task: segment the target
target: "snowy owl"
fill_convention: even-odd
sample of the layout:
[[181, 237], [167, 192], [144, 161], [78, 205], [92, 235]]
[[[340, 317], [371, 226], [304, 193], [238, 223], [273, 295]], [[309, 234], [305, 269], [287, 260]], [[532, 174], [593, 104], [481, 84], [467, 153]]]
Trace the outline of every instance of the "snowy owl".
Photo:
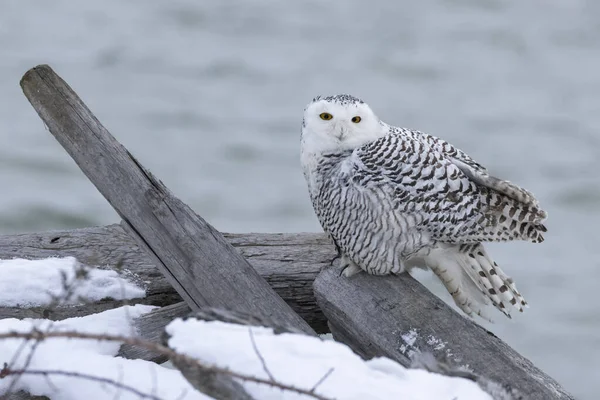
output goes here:
[[477, 315], [489, 319], [483, 308], [490, 302], [510, 318], [510, 306], [522, 311], [527, 304], [512, 281], [487, 254], [481, 242], [525, 240], [537, 243], [542, 242], [547, 214], [530, 192], [512, 183], [489, 175], [486, 169], [462, 151], [442, 139], [417, 131], [391, 126], [381, 121], [366, 103], [350, 95], [336, 95], [327, 97], [316, 97], [304, 110], [301, 140], [301, 163], [314, 209], [322, 227], [333, 241], [341, 258], [344, 276], [349, 277], [361, 271], [376, 275], [398, 274], [415, 267], [430, 268], [442, 282], [460, 309], [470, 316]]

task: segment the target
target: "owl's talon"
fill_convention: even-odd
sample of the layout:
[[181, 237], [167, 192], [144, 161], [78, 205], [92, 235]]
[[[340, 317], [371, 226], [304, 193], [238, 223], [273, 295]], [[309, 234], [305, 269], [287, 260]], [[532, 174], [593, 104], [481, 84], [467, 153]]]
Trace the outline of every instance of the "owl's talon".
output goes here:
[[332, 239], [337, 252], [336, 256], [331, 260], [330, 266], [333, 266], [333, 264], [335, 261], [335, 260], [343, 258], [342, 257], [342, 252], [340, 248], [337, 244], [337, 242], [333, 239]]
[[336, 260], [341, 258], [341, 254], [338, 253], [331, 261], [330, 264], [330, 266], [334, 266], [333, 265]]
[[340, 264], [342, 267], [342, 269], [340, 273], [340, 276], [344, 276], [347, 278], [349, 278], [363, 271], [362, 270], [356, 263], [355, 263], [346, 256], [344, 254], [341, 258]]

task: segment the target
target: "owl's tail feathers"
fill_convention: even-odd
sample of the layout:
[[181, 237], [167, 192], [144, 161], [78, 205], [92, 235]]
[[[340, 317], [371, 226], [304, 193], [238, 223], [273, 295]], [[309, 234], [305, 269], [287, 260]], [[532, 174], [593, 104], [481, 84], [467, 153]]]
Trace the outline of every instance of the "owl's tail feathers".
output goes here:
[[469, 316], [478, 315], [483, 318], [492, 321], [485, 311], [485, 306], [491, 302], [496, 308], [511, 319], [510, 310], [511, 306], [522, 312], [524, 307], [528, 307], [523, 297], [517, 290], [513, 280], [504, 273], [485, 251], [481, 243], [470, 245], [448, 245], [434, 249], [425, 257], [425, 261], [430, 269], [437, 275], [453, 298], [458, 307]]

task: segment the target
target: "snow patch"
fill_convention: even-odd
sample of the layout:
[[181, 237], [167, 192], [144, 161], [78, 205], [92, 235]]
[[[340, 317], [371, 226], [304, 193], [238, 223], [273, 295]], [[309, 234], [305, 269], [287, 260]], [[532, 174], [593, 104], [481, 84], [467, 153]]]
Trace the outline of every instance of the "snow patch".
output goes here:
[[[205, 400], [210, 398], [196, 392], [182, 376], [180, 372], [141, 360], [128, 360], [115, 357], [121, 344], [112, 342], [75, 339], [49, 339], [39, 343], [30, 362], [28, 369], [45, 370], [57, 370], [85, 374], [109, 379], [126, 384], [144, 393], [151, 393], [162, 399], [168, 400], [182, 398], [186, 400]], [[15, 331], [20, 332], [28, 332], [35, 328], [39, 330], [68, 331], [129, 336], [133, 332], [132, 320], [156, 308], [151, 306], [137, 305], [123, 307], [88, 316], [55, 322], [44, 320], [28, 320], [6, 319], [0, 320], [0, 333]], [[102, 400], [118, 398], [122, 400], [139, 400], [139, 396], [105, 383], [101, 383], [85, 379], [54, 375], [48, 376], [22, 375], [14, 390], [24, 390], [34, 395], [44, 395], [56, 400], [81, 400], [83, 393], [86, 400]], [[14, 359], [13, 369], [18, 369], [23, 367], [33, 345], [32, 341], [23, 346], [24, 340], [10, 339], [0, 341], [0, 364], [9, 363]], [[4, 394], [14, 378], [8, 377], [0, 380], [0, 397]]]
[[[462, 362], [462, 358], [456, 356], [448, 346], [447, 342], [443, 341], [443, 340], [432, 335], [427, 336], [422, 338], [427, 345], [427, 348], [423, 350], [415, 343], [422, 337], [416, 329], [411, 329], [407, 332], [399, 334], [402, 341], [399, 347], [400, 352], [410, 358], [411, 358], [417, 353], [424, 351], [429, 351], [437, 354], [442, 353], [442, 358], [450, 359], [454, 363], [459, 364]], [[465, 370], [466, 371], [471, 371], [470, 367], [467, 363], [463, 365], [456, 365], [456, 368]]]
[[[467, 379], [449, 377], [416, 369], [407, 369], [386, 357], [364, 361], [346, 346], [338, 342], [297, 334], [274, 334], [271, 328], [242, 326], [220, 322], [176, 319], [166, 329], [171, 336], [169, 343], [174, 349], [200, 359], [203, 363], [217, 365], [239, 373], [268, 380], [269, 375], [255, 349], [259, 352], [267, 368], [278, 382], [309, 390], [322, 380], [315, 391], [323, 396], [342, 400], [408, 398], [412, 400], [432, 400], [458, 398], [462, 400], [491, 400], [490, 396], [481, 390], [477, 384]], [[74, 372], [112, 380], [129, 386], [138, 391], [163, 399], [208, 400], [208, 396], [195, 391], [182, 375], [167, 362], [163, 366], [141, 360], [129, 360], [115, 357], [120, 347], [119, 343], [90, 340], [53, 338], [38, 343], [27, 369]], [[154, 309], [150, 306], [137, 305], [123, 307], [88, 316], [61, 321], [0, 319], [0, 333], [15, 331], [21, 332], [54, 330], [129, 336], [133, 332], [132, 320]], [[44, 395], [56, 400], [79, 400], [84, 392], [86, 400], [120, 399], [125, 400], [139, 399], [138, 395], [108, 384], [75, 377], [23, 375], [13, 390], [23, 390], [35, 395]], [[23, 368], [33, 346], [32, 342], [24, 344], [23, 340], [9, 339], [0, 341], [0, 364], [14, 360], [11, 369]], [[240, 381], [248, 392], [257, 399], [306, 400], [311, 397], [261, 384]], [[12, 380], [11, 376], [0, 380], [0, 396], [4, 395]]]
[[418, 338], [418, 332], [414, 329], [412, 329], [407, 332], [400, 335], [400, 336], [404, 343], [400, 345], [400, 349], [401, 353], [406, 354], [410, 359], [415, 353], [415, 351], [418, 351], [418, 348], [414, 346], [415, 343]]
[[441, 350], [445, 348], [447, 343], [431, 335], [427, 338], [427, 344], [431, 346], [434, 350]]
[[[145, 297], [145, 290], [129, 280], [121, 276], [116, 271], [82, 266], [73, 256], [63, 258], [50, 258], [38, 260], [15, 259], [9, 260], [0, 260], [0, 306], [9, 307], [30, 307], [50, 305], [54, 299], [64, 297], [65, 287], [72, 286], [72, 294], [60, 304], [81, 304], [86, 301], [98, 301], [105, 298], [111, 298], [115, 300], [121, 300]], [[81, 277], [84, 272], [86, 277]], [[76, 284], [72, 282], [77, 279]]]
[[[413, 400], [432, 400], [458, 398], [462, 400], [491, 400], [490, 396], [481, 390], [477, 384], [467, 379], [450, 377], [415, 369], [408, 369], [388, 358], [376, 358], [365, 362], [346, 346], [338, 342], [297, 334], [274, 334], [271, 328], [234, 325], [216, 321], [209, 322], [192, 319], [176, 319], [167, 326], [166, 330], [170, 337], [169, 346], [177, 351], [185, 353], [206, 363], [229, 369], [235, 372], [268, 380], [270, 375], [265, 369], [262, 362], [277, 381], [284, 384], [309, 390], [322, 380], [315, 392], [323, 396], [342, 400], [409, 398]], [[309, 397], [260, 384], [241, 382], [251, 396], [262, 399], [308, 399]], [[406, 337], [409, 342], [414, 338], [412, 334]]]

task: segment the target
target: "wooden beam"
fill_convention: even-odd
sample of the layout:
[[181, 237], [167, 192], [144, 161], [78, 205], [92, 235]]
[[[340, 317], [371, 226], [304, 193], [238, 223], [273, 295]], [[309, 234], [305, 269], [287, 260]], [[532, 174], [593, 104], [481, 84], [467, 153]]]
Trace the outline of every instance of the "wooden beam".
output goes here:
[[493, 334], [452, 309], [418, 282], [407, 274], [396, 277], [381, 277], [361, 273], [351, 278], [340, 277], [340, 267], [324, 269], [316, 279], [314, 285], [317, 301], [329, 321], [334, 338], [347, 344], [357, 353], [367, 357], [385, 356], [395, 360], [408, 367], [411, 363], [410, 356], [413, 352], [426, 351], [431, 353], [438, 359], [447, 359], [450, 363], [467, 366], [478, 374], [497, 382], [509, 385], [521, 391], [527, 399], [536, 400], [574, 399], [556, 381], [547, 375]]
[[26, 72], [20, 83], [25, 95], [52, 134], [121, 217], [128, 232], [135, 240], [139, 247], [149, 255], [164, 276], [192, 309], [209, 306], [248, 312], [282, 321], [299, 328], [309, 334], [315, 334], [308, 324], [289, 307], [245, 259], [223, 237], [220, 233], [168, 190], [165, 185], [144, 168], [138, 160], [108, 132], [72, 89], [48, 65], [41, 65]]
[[[184, 301], [170, 306], [160, 308], [135, 319], [134, 324], [138, 336], [146, 340], [158, 343], [162, 340], [162, 336], [167, 325], [176, 318], [184, 318], [188, 316], [191, 311], [188, 305]], [[158, 363], [162, 363], [168, 360], [162, 354], [155, 353], [145, 348], [126, 344], [122, 344], [120, 348], [118, 356], [130, 359], [141, 359]]]
[[[118, 223], [106, 226], [0, 236], [0, 259], [24, 258], [31, 259], [73, 256], [85, 265], [110, 268], [124, 273], [146, 289], [146, 298], [130, 300], [129, 304], [148, 304], [162, 307], [180, 302], [181, 298], [156, 267], [152, 259], [136, 245], [134, 241]], [[224, 237], [241, 253], [278, 294], [318, 333], [328, 332], [327, 321], [317, 305], [313, 292], [312, 284], [321, 269], [328, 266], [335, 255], [335, 250], [324, 234], [316, 233], [229, 234], [224, 232]], [[0, 308], [0, 318], [47, 318], [57, 320], [96, 313], [123, 305], [122, 301], [102, 301], [84, 305], [53, 308], [40, 307], [30, 308]]]

